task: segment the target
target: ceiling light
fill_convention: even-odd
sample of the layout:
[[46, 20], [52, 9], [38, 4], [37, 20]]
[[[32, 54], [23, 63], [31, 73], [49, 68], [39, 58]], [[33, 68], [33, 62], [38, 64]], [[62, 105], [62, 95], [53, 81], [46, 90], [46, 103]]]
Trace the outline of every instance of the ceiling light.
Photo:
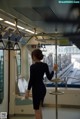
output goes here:
[[[15, 24], [11, 22], [7, 21], [3, 21], [6, 23], [10, 25], [15, 26]], [[24, 28], [18, 25], [17, 26], [18, 28], [23, 29], [24, 29]]]
[[[34, 34], [38, 34], [28, 29], [25, 29], [24, 27], [17, 25], [18, 28], [23, 30], [23, 29], [28, 32]], [[3, 21], [6, 23], [10, 25], [15, 26], [15, 24], [11, 22], [7, 21]]]
[[17, 27], [23, 30], [24, 28], [18, 25], [17, 26]]
[[0, 22], [1, 21], [4, 19], [0, 18]]
[[30, 33], [34, 34], [34, 32], [28, 29], [26, 29], [24, 30]]
[[8, 21], [4, 21], [4, 22], [13, 26], [15, 26], [15, 24], [13, 23]]

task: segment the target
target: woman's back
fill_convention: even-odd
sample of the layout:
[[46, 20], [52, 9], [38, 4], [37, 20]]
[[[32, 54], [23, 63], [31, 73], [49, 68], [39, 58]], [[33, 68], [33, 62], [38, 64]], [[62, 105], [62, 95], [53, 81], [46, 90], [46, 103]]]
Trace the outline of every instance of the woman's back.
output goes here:
[[31, 73], [30, 78], [31, 80], [33, 85], [36, 84], [34, 85], [39, 85], [43, 83], [43, 78], [45, 72], [46, 74], [48, 79], [51, 80], [52, 76], [53, 76], [53, 72], [51, 73], [49, 72], [48, 65], [46, 63], [40, 62], [36, 62], [36, 63], [31, 65], [30, 70], [30, 75]]

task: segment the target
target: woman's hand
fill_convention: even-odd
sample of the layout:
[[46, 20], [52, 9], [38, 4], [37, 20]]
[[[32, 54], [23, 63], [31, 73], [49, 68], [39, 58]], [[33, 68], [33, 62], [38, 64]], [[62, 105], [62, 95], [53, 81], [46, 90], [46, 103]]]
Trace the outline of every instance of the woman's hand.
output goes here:
[[31, 91], [27, 90], [25, 94], [25, 98], [29, 98], [29, 92]]
[[54, 71], [57, 71], [58, 69], [58, 65], [56, 64], [55, 63], [53, 67]]

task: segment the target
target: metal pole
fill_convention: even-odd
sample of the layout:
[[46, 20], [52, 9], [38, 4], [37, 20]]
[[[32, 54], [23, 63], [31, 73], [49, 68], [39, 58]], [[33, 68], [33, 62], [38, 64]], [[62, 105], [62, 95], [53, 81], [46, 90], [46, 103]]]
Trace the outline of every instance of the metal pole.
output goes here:
[[9, 112], [10, 100], [10, 49], [8, 49], [8, 119], [9, 119]]
[[7, 116], [8, 114], [8, 119], [10, 119], [9, 115], [10, 107], [10, 41], [9, 43], [10, 39], [10, 36], [9, 36], [7, 45], [6, 46], [6, 50], [8, 50], [8, 112]]
[[[58, 104], [57, 106], [58, 100], [58, 96], [57, 91], [58, 93], [57, 89], [58, 85], [56, 81], [55, 86], [55, 93], [56, 91], [55, 98], [56, 110], [56, 119], [58, 119]], [[57, 37], [55, 40], [55, 54], [56, 62], [55, 60], [57, 66]], [[57, 69], [55, 73], [55, 77], [57, 80]]]

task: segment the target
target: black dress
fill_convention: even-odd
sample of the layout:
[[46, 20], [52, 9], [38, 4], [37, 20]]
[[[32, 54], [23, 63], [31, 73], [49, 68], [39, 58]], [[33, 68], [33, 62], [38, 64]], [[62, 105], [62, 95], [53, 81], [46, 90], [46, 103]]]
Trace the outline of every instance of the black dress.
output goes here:
[[45, 72], [47, 77], [50, 81], [52, 78], [54, 73], [53, 70], [50, 74], [48, 67], [49, 66], [45, 63], [41, 62], [36, 62], [36, 63], [31, 65], [30, 68], [30, 79], [28, 85], [28, 90], [30, 90], [32, 86], [32, 91], [33, 103], [33, 107], [35, 110], [39, 109], [39, 108], [41, 101], [43, 101], [44, 98], [46, 93], [46, 88], [43, 82], [43, 77]]

